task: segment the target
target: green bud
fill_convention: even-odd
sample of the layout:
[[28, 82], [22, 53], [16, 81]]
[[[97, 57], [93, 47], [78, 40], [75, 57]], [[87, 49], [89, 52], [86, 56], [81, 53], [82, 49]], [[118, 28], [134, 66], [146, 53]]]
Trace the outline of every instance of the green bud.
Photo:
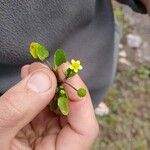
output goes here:
[[75, 76], [77, 73], [72, 70], [69, 68], [64, 72], [64, 74], [67, 78]]
[[65, 90], [61, 89], [60, 92], [60, 94], [64, 95], [65, 94], [66, 94]]
[[83, 88], [79, 88], [81, 89], [78, 89], [77, 93], [79, 97], [83, 97], [86, 96], [87, 91]]

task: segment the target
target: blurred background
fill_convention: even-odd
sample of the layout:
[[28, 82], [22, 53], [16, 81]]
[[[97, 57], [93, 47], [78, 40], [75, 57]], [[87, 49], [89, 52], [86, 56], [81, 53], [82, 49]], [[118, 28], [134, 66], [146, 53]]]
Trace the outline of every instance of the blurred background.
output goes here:
[[117, 71], [114, 83], [108, 93], [104, 100], [110, 110], [109, 114], [101, 117], [97, 117], [98, 121], [100, 125], [100, 134], [97, 139], [93, 146], [93, 150], [150, 150], [150, 17], [147, 15], [142, 15], [134, 12], [128, 7], [114, 2], [114, 13], [117, 18], [119, 23], [122, 28], [122, 38], [119, 47], [119, 51], [118, 64]]

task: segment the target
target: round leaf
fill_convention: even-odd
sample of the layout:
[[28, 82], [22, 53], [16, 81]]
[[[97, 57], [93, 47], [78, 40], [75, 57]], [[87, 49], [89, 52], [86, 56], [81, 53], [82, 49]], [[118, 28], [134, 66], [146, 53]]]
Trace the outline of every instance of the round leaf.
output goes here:
[[44, 47], [45, 46], [39, 45], [39, 47], [38, 47], [36, 52], [38, 56], [38, 58], [42, 61], [46, 59], [49, 55], [49, 54], [48, 50]]
[[30, 52], [33, 58], [38, 58], [42, 61], [46, 59], [49, 55], [49, 53], [47, 49], [42, 45], [36, 42], [32, 42], [30, 45]]
[[34, 59], [38, 58], [36, 51], [39, 45], [39, 43], [33, 42], [30, 44], [30, 46], [29, 50], [33, 58], [36, 58]]
[[67, 60], [66, 56], [63, 50], [61, 49], [59, 49], [55, 52], [54, 57], [54, 63], [55, 67], [57, 67], [66, 62]]
[[68, 115], [69, 111], [68, 100], [68, 98], [64, 97], [59, 97], [58, 100], [58, 106], [60, 110], [63, 115]]

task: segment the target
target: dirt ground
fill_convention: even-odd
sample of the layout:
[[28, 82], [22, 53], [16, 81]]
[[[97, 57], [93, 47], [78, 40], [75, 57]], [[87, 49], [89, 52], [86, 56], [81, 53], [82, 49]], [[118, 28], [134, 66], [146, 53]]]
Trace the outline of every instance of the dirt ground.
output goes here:
[[[118, 63], [118, 67], [114, 83], [109, 91], [107, 95], [104, 99], [104, 102], [109, 106], [110, 110], [109, 115], [101, 117], [97, 117], [101, 129], [100, 134], [93, 146], [93, 150], [150, 150], [150, 20], [149, 16], [145, 15], [145, 16], [135, 13], [128, 8], [121, 5], [115, 4], [115, 11], [117, 8], [117, 16], [121, 25], [123, 29], [123, 36], [121, 41], [120, 50], [123, 54], [119, 56]], [[127, 34], [134, 34], [138, 35], [141, 39], [141, 43], [139, 47], [135, 49], [130, 47], [127, 43]], [[121, 61], [120, 58], [122, 58], [126, 61]]]

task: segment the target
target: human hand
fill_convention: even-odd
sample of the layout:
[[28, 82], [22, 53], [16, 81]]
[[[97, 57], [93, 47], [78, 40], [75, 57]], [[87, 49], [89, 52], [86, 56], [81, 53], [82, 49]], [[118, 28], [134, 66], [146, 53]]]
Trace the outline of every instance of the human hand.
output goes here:
[[[69, 96], [70, 102], [69, 106], [70, 110], [69, 115], [66, 117], [59, 116], [49, 111], [48, 105], [52, 99], [55, 93], [56, 87], [56, 80], [55, 76], [52, 71], [41, 63], [33, 63], [33, 64], [24, 66], [21, 71], [22, 82], [21, 81], [5, 93], [0, 98], [0, 150], [30, 150], [34, 149], [39, 150], [71, 150], [69, 149], [78, 150], [86, 150], [90, 148], [98, 133], [98, 125], [95, 117], [90, 95], [88, 94], [83, 98], [78, 97], [73, 89], [66, 85], [64, 86]], [[86, 88], [83, 82], [78, 75], [66, 80], [68, 80], [68, 82], [76, 87], [81, 87]], [[63, 70], [65, 70], [68, 64], [62, 64], [58, 69], [59, 78], [63, 79], [64, 77]]]

